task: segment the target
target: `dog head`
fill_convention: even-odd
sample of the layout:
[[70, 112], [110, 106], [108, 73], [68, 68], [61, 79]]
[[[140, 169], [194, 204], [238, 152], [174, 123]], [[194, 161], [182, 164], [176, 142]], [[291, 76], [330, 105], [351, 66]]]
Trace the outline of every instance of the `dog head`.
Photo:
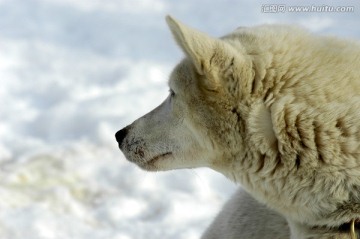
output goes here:
[[135, 163], [143, 169], [154, 171], [181, 168], [208, 167], [216, 168], [232, 159], [233, 155], [239, 155], [242, 143], [241, 131], [244, 131], [240, 115], [247, 110], [239, 108], [239, 100], [247, 96], [240, 90], [247, 87], [245, 79], [252, 77], [251, 64], [243, 55], [241, 46], [237, 47], [224, 40], [211, 37], [206, 34], [186, 26], [168, 16], [166, 20], [176, 41], [187, 57], [177, 65], [170, 76], [169, 83], [170, 93], [163, 103], [150, 112], [116, 133], [116, 138], [120, 148], [128, 160]]

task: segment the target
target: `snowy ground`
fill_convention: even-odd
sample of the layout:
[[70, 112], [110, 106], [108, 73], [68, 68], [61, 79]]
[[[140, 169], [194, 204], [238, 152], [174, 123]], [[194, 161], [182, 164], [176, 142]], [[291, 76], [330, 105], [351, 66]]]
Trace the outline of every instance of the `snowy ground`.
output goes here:
[[[168, 92], [166, 84], [167, 76], [182, 55], [174, 43], [164, 21], [164, 16], [169, 13], [189, 24], [215, 36], [220, 36], [241, 25], [248, 26], [263, 23], [297, 23], [318, 32], [360, 39], [360, 1], [316, 1], [316, 5], [343, 6], [355, 6], [353, 13], [266, 13], [261, 11], [263, 5], [275, 3], [271, 1], [242, 1], [226, 0], [222, 1], [108, 0], [0, 0], [0, 239], [62, 239], [66, 238], [83, 239], [131, 239], [154, 238], [190, 239], [197, 238], [236, 187], [221, 175], [206, 169], [186, 170], [157, 173], [144, 172], [126, 161], [118, 149], [114, 137], [115, 132], [160, 103]], [[314, 5], [309, 1], [292, 1], [292, 5]]]

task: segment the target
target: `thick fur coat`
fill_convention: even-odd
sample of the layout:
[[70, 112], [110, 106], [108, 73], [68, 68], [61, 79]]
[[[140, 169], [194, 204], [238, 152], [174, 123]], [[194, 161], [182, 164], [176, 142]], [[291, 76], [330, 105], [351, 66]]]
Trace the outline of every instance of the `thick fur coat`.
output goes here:
[[233, 181], [240, 183], [251, 196], [286, 219], [289, 224], [292, 238], [349, 238], [333, 229], [360, 217], [360, 46], [358, 42], [325, 36], [319, 36], [297, 27], [278, 25], [266, 25], [249, 28], [241, 28], [219, 39], [211, 37], [168, 17], [167, 21], [175, 39], [187, 56], [174, 70], [169, 81], [170, 95], [159, 107], [118, 132], [116, 136], [121, 149], [129, 160], [148, 170], [163, 170], [207, 166], [222, 173]]

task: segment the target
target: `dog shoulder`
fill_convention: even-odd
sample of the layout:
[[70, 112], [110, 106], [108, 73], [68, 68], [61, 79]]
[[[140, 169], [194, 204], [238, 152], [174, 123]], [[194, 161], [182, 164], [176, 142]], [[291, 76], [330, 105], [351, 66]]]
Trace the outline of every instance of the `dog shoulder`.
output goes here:
[[224, 238], [231, 239], [247, 238], [260, 239], [265, 238], [282, 239], [289, 238], [289, 230], [286, 219], [281, 216], [264, 205], [258, 202], [242, 189], [239, 189], [225, 205], [210, 226], [205, 232], [202, 237], [202, 239], [220, 239]]

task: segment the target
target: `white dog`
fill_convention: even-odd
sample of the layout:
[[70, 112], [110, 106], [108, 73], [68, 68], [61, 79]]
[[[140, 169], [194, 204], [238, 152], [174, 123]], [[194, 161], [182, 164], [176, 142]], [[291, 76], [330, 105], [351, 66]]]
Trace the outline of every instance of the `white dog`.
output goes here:
[[[170, 95], [160, 106], [117, 133], [116, 137], [120, 147], [128, 160], [149, 171], [166, 170], [180, 168], [209, 167], [222, 173], [232, 180], [241, 184], [250, 195], [266, 206], [261, 206], [253, 201], [254, 207], [264, 207], [253, 212], [270, 212], [269, 220], [275, 217], [281, 226], [269, 230], [281, 230], [276, 238], [281, 238], [289, 229], [282, 223], [287, 220], [292, 238], [353, 238], [360, 218], [360, 43], [329, 37], [317, 36], [296, 27], [273, 25], [267, 25], [250, 28], [241, 28], [230, 34], [218, 39], [184, 25], [168, 16], [167, 21], [178, 44], [187, 56], [175, 68], [169, 79]], [[254, 228], [239, 222], [239, 228], [254, 230], [260, 230], [264, 221], [258, 216], [259, 223]], [[238, 207], [233, 217], [241, 221], [241, 210], [250, 201], [245, 199], [245, 205]], [[242, 233], [236, 230], [240, 238], [251, 238], [251, 232]], [[259, 235], [252, 238], [267, 238], [266, 234]], [[232, 233], [224, 234], [223, 239]]]

